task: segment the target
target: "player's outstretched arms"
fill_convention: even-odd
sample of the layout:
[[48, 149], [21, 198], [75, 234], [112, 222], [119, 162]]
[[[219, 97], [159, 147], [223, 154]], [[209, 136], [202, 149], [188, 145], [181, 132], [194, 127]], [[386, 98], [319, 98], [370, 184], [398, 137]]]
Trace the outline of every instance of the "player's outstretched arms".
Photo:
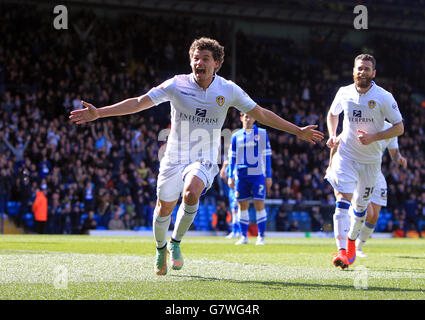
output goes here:
[[118, 116], [130, 114], [138, 112], [149, 108], [155, 105], [148, 95], [144, 95], [140, 97], [130, 98], [113, 105], [100, 108], [95, 108], [92, 104], [82, 101], [82, 105], [86, 108], [78, 110], [75, 110], [71, 112], [69, 119], [76, 124], [80, 124], [92, 121], [94, 121], [99, 118], [114, 116]]
[[314, 130], [319, 126], [317, 125], [309, 125], [301, 128], [301, 132], [298, 136], [298, 138], [311, 143], [314, 144], [320, 141], [324, 138], [324, 134], [318, 130]]
[[76, 110], [72, 110], [70, 114], [69, 119], [77, 124], [93, 121], [99, 118], [99, 114], [98, 109], [91, 104], [84, 101], [81, 101], [82, 105], [87, 108]]
[[311, 125], [303, 127], [302, 128], [280, 117], [273, 112], [256, 105], [252, 110], [246, 113], [251, 117], [255, 119], [259, 122], [270, 127], [293, 134], [299, 138], [310, 143], [314, 144], [319, 141], [321, 141], [324, 137], [323, 133], [315, 129], [318, 125]]

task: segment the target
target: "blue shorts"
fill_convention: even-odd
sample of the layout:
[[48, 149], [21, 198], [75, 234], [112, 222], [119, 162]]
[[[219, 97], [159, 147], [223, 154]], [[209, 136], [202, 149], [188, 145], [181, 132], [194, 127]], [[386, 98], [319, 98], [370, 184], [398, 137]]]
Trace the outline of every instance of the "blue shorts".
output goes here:
[[254, 199], [255, 200], [265, 200], [266, 195], [265, 176], [263, 175], [256, 175], [254, 176], [247, 176], [239, 177], [235, 181], [235, 190], [236, 188], [235, 196], [238, 201], [242, 201]]

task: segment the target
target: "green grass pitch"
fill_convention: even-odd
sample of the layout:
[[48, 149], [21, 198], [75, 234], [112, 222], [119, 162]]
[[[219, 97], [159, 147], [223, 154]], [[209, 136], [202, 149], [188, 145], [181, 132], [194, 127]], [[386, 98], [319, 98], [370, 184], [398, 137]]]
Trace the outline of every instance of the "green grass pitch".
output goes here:
[[265, 246], [256, 246], [254, 237], [247, 246], [235, 246], [234, 241], [219, 237], [185, 237], [181, 246], [185, 262], [184, 268], [179, 271], [170, 270], [166, 276], [157, 276], [153, 271], [155, 253], [153, 237], [123, 237], [32, 235], [1, 235], [0, 240], [0, 300], [59, 300], [131, 300], [296, 300], [363, 300], [425, 300], [425, 242], [421, 239], [370, 239], [365, 248], [368, 258], [360, 258], [347, 270], [342, 271], [331, 265], [332, 253], [336, 251], [335, 242], [330, 238], [323, 239], [311, 238], [296, 239], [284, 238], [268, 238]]

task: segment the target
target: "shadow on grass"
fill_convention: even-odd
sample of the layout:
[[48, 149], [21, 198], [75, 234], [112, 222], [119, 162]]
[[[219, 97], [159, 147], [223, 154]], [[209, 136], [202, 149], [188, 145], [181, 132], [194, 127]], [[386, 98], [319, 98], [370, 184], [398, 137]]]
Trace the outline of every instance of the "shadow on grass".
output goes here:
[[[425, 273], [425, 268], [414, 268], [408, 267], [404, 268], [388, 267], [381, 267], [367, 266], [367, 270], [368, 269], [375, 272], [382, 272], [401, 273]], [[350, 270], [347, 271], [357, 271], [354, 269]]]
[[[312, 283], [292, 282], [288, 281], [284, 282], [272, 281], [241, 280], [210, 277], [204, 277], [196, 275], [169, 275], [172, 277], [183, 278], [187, 278], [188, 280], [209, 281], [213, 281], [231, 283], [237, 284], [260, 285], [266, 286], [272, 289], [279, 290], [283, 287], [296, 287], [308, 289], [313, 289], [317, 290], [326, 289], [330, 289], [345, 290], [352, 291], [354, 287], [353, 283], [352, 285], [337, 284], [324, 284]], [[393, 292], [409, 292], [413, 293], [418, 292], [418, 293], [423, 292], [423, 289], [396, 288], [382, 287], [368, 287], [365, 289], [358, 289], [360, 292], [361, 290], [368, 291]]]
[[411, 256], [398, 256], [395, 258], [410, 259], [420, 259], [425, 260], [425, 257]]

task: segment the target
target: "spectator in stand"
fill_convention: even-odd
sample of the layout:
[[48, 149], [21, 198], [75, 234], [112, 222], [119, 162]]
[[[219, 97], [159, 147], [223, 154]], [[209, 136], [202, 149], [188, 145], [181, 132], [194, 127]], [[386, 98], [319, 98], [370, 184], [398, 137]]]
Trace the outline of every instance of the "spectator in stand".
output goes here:
[[93, 212], [95, 211], [89, 211], [88, 216], [83, 222], [82, 231], [83, 234], [89, 234], [89, 231], [97, 228], [97, 222], [94, 218], [95, 213]]
[[93, 183], [89, 180], [90, 181], [87, 181], [84, 191], [84, 209], [86, 212], [93, 211], [95, 206], [95, 191], [93, 187]]
[[28, 136], [25, 142], [23, 142], [18, 135], [18, 139], [17, 137], [18, 142], [15, 147], [12, 145], [6, 137], [2, 134], [1, 133], [1, 138], [2, 138], [4, 142], [16, 157], [16, 161], [19, 162], [24, 160], [24, 155], [25, 151], [27, 148], [32, 137]]
[[414, 193], [410, 193], [409, 198], [404, 204], [405, 215], [403, 233], [404, 231], [404, 237], [408, 236], [407, 235], [407, 231], [409, 230], [409, 227], [415, 227], [417, 233], [420, 238], [422, 238], [419, 222], [420, 220], [420, 214], [419, 209], [418, 202], [416, 198], [417, 197]]
[[230, 211], [226, 210], [226, 205], [225, 201], [220, 200], [216, 206], [216, 210], [215, 211], [212, 215], [212, 220], [211, 225], [213, 230], [216, 231], [224, 231], [228, 232], [229, 230], [229, 223], [231, 223], [232, 219]]
[[288, 229], [288, 231], [299, 231], [299, 225], [297, 220], [293, 220]]
[[320, 207], [318, 206], [314, 206], [313, 208], [312, 206], [311, 219], [311, 223], [312, 223], [311, 227], [311, 231], [315, 232], [322, 231], [323, 231], [323, 227], [325, 222], [323, 216], [320, 211]]
[[8, 213], [7, 203], [8, 203], [11, 194], [12, 178], [10, 174], [8, 169], [5, 167], [1, 167], [0, 172], [0, 214]]
[[155, 207], [155, 203], [153, 201], [149, 201], [149, 204], [144, 206], [144, 212], [145, 226], [150, 227], [152, 226], [154, 211]]
[[35, 231], [40, 234], [45, 234], [46, 232], [48, 212], [48, 208], [47, 189], [45, 188], [40, 188], [42, 189], [37, 189], [35, 199], [32, 205], [32, 209], [34, 216], [35, 227]]
[[79, 201], [75, 201], [72, 208], [70, 215], [71, 225], [72, 230], [72, 234], [80, 234], [81, 232], [81, 214], [80, 203]]
[[284, 204], [282, 204], [279, 209], [278, 213], [276, 215], [275, 220], [276, 230], [279, 231], [287, 231], [288, 229], [288, 215]]
[[123, 221], [125, 229], [126, 230], [133, 230], [136, 224], [135, 225], [135, 220], [133, 218], [130, 213], [125, 213], [123, 217]]
[[18, 189], [19, 194], [18, 198], [20, 203], [18, 214], [15, 221], [17, 226], [20, 227], [22, 222], [22, 218], [24, 214], [28, 212], [28, 206], [30, 201], [32, 197], [32, 189], [31, 182], [28, 176], [29, 174], [28, 170], [23, 170], [23, 171], [19, 180], [18, 179], [19, 183]]
[[123, 221], [121, 218], [122, 212], [122, 208], [119, 206], [117, 206], [114, 211], [113, 218], [109, 221], [108, 225], [108, 229], [111, 230], [124, 230], [125, 228], [125, 226]]

